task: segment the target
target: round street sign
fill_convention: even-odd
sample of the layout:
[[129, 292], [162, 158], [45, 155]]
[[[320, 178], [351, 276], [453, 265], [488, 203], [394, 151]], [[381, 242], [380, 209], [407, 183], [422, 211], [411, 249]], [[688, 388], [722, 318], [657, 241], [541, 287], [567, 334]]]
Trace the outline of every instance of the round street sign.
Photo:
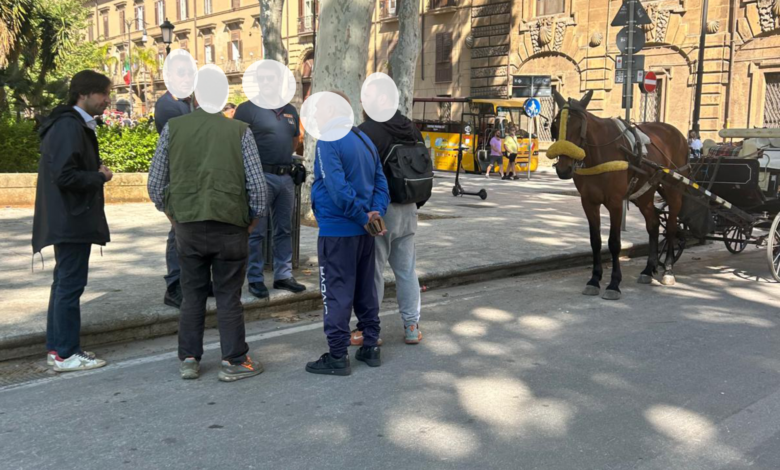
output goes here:
[[657, 85], [657, 78], [655, 73], [651, 71], [648, 71], [645, 76], [642, 85], [641, 83], [642, 90], [646, 93], [652, 93], [656, 91]]
[[[618, 33], [616, 39], [616, 44], [619, 50], [624, 54], [628, 54], [628, 40], [629, 36], [628, 31], [629, 31], [628, 27], [623, 27]], [[633, 38], [633, 53], [637, 53], [642, 50], [645, 44], [645, 33], [641, 28], [637, 27], [634, 31]]]
[[526, 100], [524, 104], [524, 108], [525, 112], [528, 117], [533, 118], [540, 114], [541, 108], [539, 100], [533, 98], [529, 98], [531, 99]]

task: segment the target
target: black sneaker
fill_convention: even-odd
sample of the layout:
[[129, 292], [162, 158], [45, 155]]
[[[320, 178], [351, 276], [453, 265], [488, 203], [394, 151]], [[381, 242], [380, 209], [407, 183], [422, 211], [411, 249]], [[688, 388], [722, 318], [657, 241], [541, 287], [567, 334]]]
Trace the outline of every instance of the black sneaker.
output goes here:
[[378, 367], [381, 365], [380, 348], [377, 346], [370, 347], [366, 346], [361, 346], [356, 353], [356, 360], [361, 361], [365, 363], [371, 367]]
[[167, 290], [164, 297], [164, 304], [173, 307], [177, 308], [181, 308], [182, 298], [183, 300], [181, 287], [178, 285]]
[[334, 375], [343, 376], [347, 376], [351, 374], [351, 368], [348, 354], [346, 354], [341, 358], [337, 359], [332, 357], [329, 353], [324, 353], [317, 361], [307, 363], [306, 367], [306, 371], [311, 373], [318, 374]]
[[305, 291], [307, 287], [297, 282], [292, 276], [291, 278], [282, 280], [274, 281], [273, 287], [274, 289], [285, 290], [295, 293], [299, 293]]
[[249, 283], [248, 288], [249, 286], [249, 292], [254, 296], [261, 299], [268, 298], [269, 296], [269, 291], [263, 282], [255, 282], [253, 283]]

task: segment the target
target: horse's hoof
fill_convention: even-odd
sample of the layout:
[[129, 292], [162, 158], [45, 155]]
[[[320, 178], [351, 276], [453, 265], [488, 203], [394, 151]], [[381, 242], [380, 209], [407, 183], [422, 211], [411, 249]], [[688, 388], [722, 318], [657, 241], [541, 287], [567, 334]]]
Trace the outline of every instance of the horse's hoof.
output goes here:
[[640, 275], [637, 282], [640, 284], [644, 284], [648, 285], [652, 283], [653, 277], [649, 275], [644, 274], [640, 274]]
[[676, 282], [675, 279], [676, 278], [672, 275], [666, 274], [662, 277], [661, 284], [667, 286], [674, 286]]
[[606, 289], [602, 297], [603, 299], [608, 300], [618, 300], [620, 299], [622, 295], [620, 291], [613, 290], [609, 289]]
[[586, 285], [585, 289], [582, 291], [583, 295], [592, 296], [597, 296], [600, 294], [600, 290], [598, 287], [591, 285]]

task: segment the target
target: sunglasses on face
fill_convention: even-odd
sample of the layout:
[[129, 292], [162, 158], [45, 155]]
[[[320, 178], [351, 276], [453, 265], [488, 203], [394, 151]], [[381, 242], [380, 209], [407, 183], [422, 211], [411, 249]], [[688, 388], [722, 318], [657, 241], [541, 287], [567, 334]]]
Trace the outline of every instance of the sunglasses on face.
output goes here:
[[268, 82], [272, 82], [276, 81], [276, 77], [273, 75], [259, 75], [258, 74], [257, 79], [259, 83]]
[[188, 77], [193, 77], [194, 73], [190, 70], [184, 69], [177, 69], [179, 70], [175, 70], [173, 74], [181, 78]]

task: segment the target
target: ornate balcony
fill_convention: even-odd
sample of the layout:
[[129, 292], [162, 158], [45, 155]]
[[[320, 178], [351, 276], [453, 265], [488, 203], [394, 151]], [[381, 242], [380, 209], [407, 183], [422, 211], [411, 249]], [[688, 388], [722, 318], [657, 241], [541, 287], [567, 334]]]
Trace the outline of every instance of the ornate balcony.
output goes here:
[[298, 17], [298, 35], [314, 34], [314, 20], [315, 20], [313, 15], [309, 15], [305, 16]]

